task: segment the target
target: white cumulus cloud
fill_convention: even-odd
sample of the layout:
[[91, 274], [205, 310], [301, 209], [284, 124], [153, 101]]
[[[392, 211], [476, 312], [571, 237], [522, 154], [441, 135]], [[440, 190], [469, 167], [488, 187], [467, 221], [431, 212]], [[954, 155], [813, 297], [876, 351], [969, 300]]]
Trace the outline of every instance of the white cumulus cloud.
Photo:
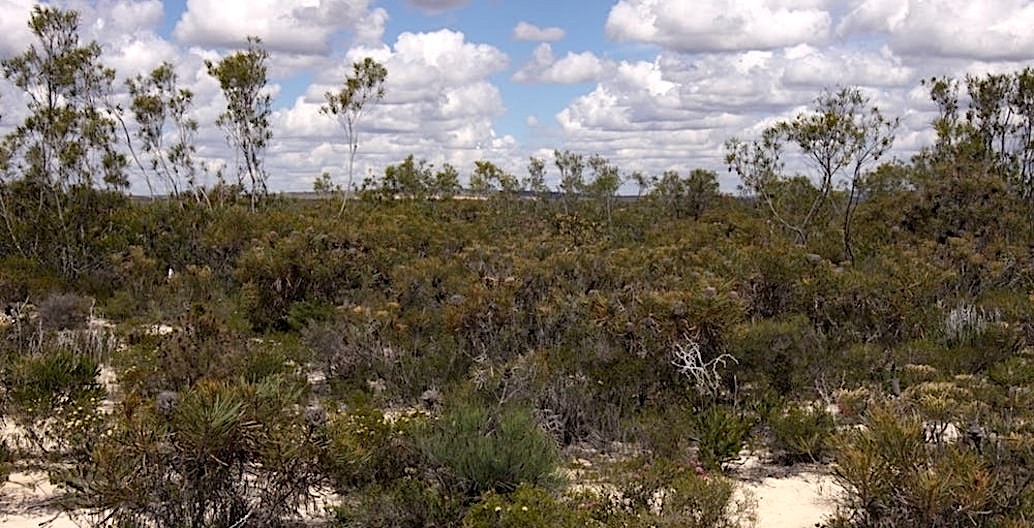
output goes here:
[[332, 39], [339, 31], [354, 30], [363, 39], [380, 39], [387, 16], [384, 11], [370, 10], [370, 0], [223, 0], [219, 2], [204, 0], [187, 0], [185, 12], [175, 26], [173, 34], [183, 44], [213, 47], [231, 47], [241, 45], [247, 36], [259, 36], [269, 50], [300, 54], [330, 54]]
[[543, 28], [521, 20], [515, 27], [513, 31], [513, 39], [525, 41], [557, 41], [563, 39], [566, 33], [561, 27], [549, 27]]
[[827, 41], [832, 25], [832, 15], [823, 7], [825, 2], [813, 0], [780, 0], [764, 2], [730, 2], [722, 0], [705, 0], [690, 2], [683, 0], [619, 0], [610, 10], [606, 23], [606, 35], [615, 40], [648, 43], [683, 52], [734, 51], [777, 48], [804, 43], [818, 44]]
[[590, 52], [574, 53], [570, 52], [562, 58], [558, 60], [554, 57], [551, 46], [547, 43], [542, 43], [534, 50], [532, 59], [512, 76], [515, 81], [525, 83], [539, 83], [572, 84], [594, 81], [600, 78], [607, 66], [605, 62]]
[[992, 60], [1029, 60], [1034, 52], [1034, 3], [1020, 0], [984, 0], [977, 2], [954, 0], [862, 0], [838, 23], [837, 34], [847, 37], [873, 35], [882, 35], [889, 40], [889, 46], [896, 52], [904, 55]]

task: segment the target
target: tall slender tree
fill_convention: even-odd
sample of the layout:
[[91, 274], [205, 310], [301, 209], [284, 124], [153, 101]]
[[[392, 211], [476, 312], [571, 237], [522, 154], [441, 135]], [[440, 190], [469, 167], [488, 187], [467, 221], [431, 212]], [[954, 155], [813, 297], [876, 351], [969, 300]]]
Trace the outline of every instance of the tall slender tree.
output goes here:
[[335, 118], [344, 129], [349, 148], [348, 175], [347, 191], [353, 191], [354, 165], [359, 143], [358, 125], [369, 103], [381, 101], [385, 95], [384, 83], [387, 77], [387, 69], [372, 58], [366, 56], [363, 60], [353, 63], [353, 74], [346, 76], [343, 87], [335, 92], [329, 91], [325, 93], [326, 103], [320, 109], [321, 113]]
[[256, 207], [258, 197], [266, 195], [268, 175], [264, 167], [264, 155], [272, 136], [269, 118], [271, 114], [271, 95], [263, 90], [267, 83], [267, 64], [270, 55], [262, 46], [260, 37], [247, 37], [248, 48], [229, 55], [218, 62], [205, 61], [208, 74], [218, 80], [227, 104], [226, 109], [216, 120], [216, 124], [224, 129], [228, 143], [236, 150], [238, 184], [243, 186], [245, 177], [249, 182], [252, 209]]
[[140, 75], [125, 81], [132, 99], [130, 108], [138, 124], [136, 135], [141, 142], [143, 151], [150, 155], [150, 170], [165, 182], [166, 190], [173, 197], [178, 196], [183, 185], [197, 195], [196, 168], [193, 159], [196, 149], [194, 142], [198, 125], [197, 121], [187, 115], [193, 100], [193, 94], [190, 90], [177, 87], [177, 76], [172, 64], [164, 61], [147, 76]]
[[[851, 223], [858, 198], [858, 184], [892, 146], [898, 119], [887, 119], [857, 87], [824, 92], [816, 99], [814, 111], [800, 114], [792, 120], [780, 122], [766, 129], [760, 138], [749, 143], [733, 138], [726, 143], [726, 161], [730, 170], [738, 174], [745, 188], [755, 194], [768, 208], [774, 218], [793, 233], [799, 243], [806, 244], [814, 222], [827, 207], [836, 185], [845, 185], [847, 198], [843, 212], [842, 238], [845, 257], [853, 260], [853, 248], [851, 240]], [[817, 192], [806, 208], [795, 218], [777, 205], [777, 194], [790, 188], [797, 177], [784, 174], [786, 153], [794, 146], [803, 166], [810, 167]]]
[[5, 195], [0, 202], [6, 225], [10, 248], [70, 275], [83, 271], [89, 257], [87, 247], [98, 235], [88, 223], [94, 220], [98, 182], [117, 193], [129, 187], [125, 173], [126, 159], [117, 148], [115, 109], [110, 103], [115, 72], [101, 63], [101, 47], [95, 42], [81, 44], [79, 34], [79, 14], [74, 11], [36, 5], [28, 23], [34, 39], [25, 52], [2, 61], [3, 76], [26, 94], [28, 116], [3, 139], [0, 164], [5, 182], [0, 192]]

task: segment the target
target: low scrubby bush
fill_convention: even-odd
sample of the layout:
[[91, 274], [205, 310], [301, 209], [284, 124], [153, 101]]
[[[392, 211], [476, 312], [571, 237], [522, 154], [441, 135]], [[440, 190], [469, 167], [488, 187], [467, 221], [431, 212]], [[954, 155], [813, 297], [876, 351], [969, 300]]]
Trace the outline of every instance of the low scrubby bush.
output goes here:
[[773, 413], [768, 422], [772, 435], [772, 446], [778, 460], [790, 464], [801, 461], [821, 462], [828, 453], [832, 437], [835, 432], [835, 426], [832, 415], [824, 410], [812, 406], [792, 404], [788, 406], [781, 412]]
[[164, 392], [153, 399], [142, 400], [134, 395], [119, 404], [107, 420], [88, 456], [74, 466], [55, 469], [51, 478], [67, 492], [62, 504], [79, 514], [108, 525], [137, 527], [200, 526], [226, 528], [248, 525], [281, 527], [311, 503], [312, 493], [325, 479], [319, 465], [326, 442], [322, 423], [308, 419], [299, 406], [303, 394], [293, 384], [277, 378], [268, 378], [258, 383], [207, 381], [178, 393]]
[[585, 527], [587, 520], [576, 510], [558, 501], [546, 490], [522, 483], [512, 493], [504, 494], [493, 492], [486, 493], [478, 502], [469, 508], [462, 522], [463, 528], [566, 528]]
[[691, 428], [697, 449], [697, 457], [702, 466], [709, 469], [720, 470], [724, 464], [739, 458], [741, 450], [747, 445], [755, 420], [744, 410], [721, 404], [713, 404], [697, 410], [692, 416]]
[[959, 441], [930, 441], [922, 416], [891, 405], [881, 404], [869, 409], [863, 427], [846, 430], [836, 438], [834, 475], [845, 490], [845, 500], [829, 527], [873, 528], [888, 526], [960, 527], [1019, 526], [1025, 524], [1034, 510], [1030, 464], [1034, 446], [1029, 434], [1013, 434], [994, 445], [980, 445]]
[[75, 345], [76, 340], [60, 340], [58, 334], [31, 328], [27, 325], [19, 325], [7, 330], [0, 340], [3, 368], [1, 369], [7, 406], [7, 417], [20, 427], [30, 444], [26, 446], [38, 454], [50, 457], [74, 456], [78, 452], [87, 449], [95, 436], [98, 419], [96, 407], [105, 394], [97, 379], [99, 368], [94, 354], [81, 352]]
[[334, 525], [344, 528], [423, 528], [435, 526], [458, 526], [465, 513], [467, 499], [415, 476], [410, 476], [402, 479], [372, 484], [350, 492], [344, 499], [343, 503], [333, 508]]
[[734, 528], [751, 525], [754, 519], [754, 504], [750, 496], [737, 496], [734, 483], [720, 474], [710, 472], [700, 466], [664, 459], [630, 459], [609, 468], [603, 473], [608, 483], [597, 490], [583, 490], [574, 494], [573, 498], [584, 515], [592, 521], [587, 526], [595, 525], [610, 528], [686, 527], [691, 528]]
[[430, 461], [445, 470], [444, 477], [450, 488], [473, 499], [488, 491], [503, 493], [513, 492], [522, 483], [548, 488], [557, 485], [556, 471], [559, 460], [559, 454], [555, 442], [536, 422], [534, 414], [530, 409], [505, 407], [497, 409], [477, 404], [460, 403], [451, 407], [422, 433], [419, 442]]
[[93, 300], [76, 294], [68, 293], [52, 293], [39, 302], [38, 308], [39, 322], [44, 330], [63, 330], [82, 329], [86, 327], [90, 316]]

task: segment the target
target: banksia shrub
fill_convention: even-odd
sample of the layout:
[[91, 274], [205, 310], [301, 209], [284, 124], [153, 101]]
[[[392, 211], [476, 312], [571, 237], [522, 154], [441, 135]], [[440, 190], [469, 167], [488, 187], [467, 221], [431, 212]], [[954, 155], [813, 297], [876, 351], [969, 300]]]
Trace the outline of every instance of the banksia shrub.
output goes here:
[[919, 526], [941, 528], [980, 526], [1009, 526], [1029, 518], [1032, 504], [1030, 465], [1033, 442], [1025, 435], [1011, 435], [992, 445], [973, 445], [967, 442], [929, 441], [922, 417], [885, 404], [872, 407], [866, 417], [865, 427], [846, 430], [836, 440], [834, 474], [845, 490], [845, 501], [829, 526], [863, 528], [890, 526]]

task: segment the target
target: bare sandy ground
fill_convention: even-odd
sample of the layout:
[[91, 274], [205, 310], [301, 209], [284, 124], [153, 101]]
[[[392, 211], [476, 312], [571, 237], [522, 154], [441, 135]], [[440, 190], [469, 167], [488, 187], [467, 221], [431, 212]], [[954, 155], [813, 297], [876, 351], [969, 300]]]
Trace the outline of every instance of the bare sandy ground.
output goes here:
[[6, 528], [36, 528], [42, 526], [53, 528], [73, 528], [77, 526], [67, 515], [61, 514], [57, 509], [50, 506], [49, 502], [54, 497], [55, 489], [49, 482], [46, 474], [38, 472], [17, 472], [11, 474], [9, 480], [0, 490], [0, 525]]
[[825, 521], [835, 510], [835, 501], [841, 489], [830, 476], [812, 472], [804, 472], [782, 478], [766, 478], [758, 482], [745, 482], [743, 488], [752, 492], [757, 501], [757, 528], [812, 528], [818, 523]]

